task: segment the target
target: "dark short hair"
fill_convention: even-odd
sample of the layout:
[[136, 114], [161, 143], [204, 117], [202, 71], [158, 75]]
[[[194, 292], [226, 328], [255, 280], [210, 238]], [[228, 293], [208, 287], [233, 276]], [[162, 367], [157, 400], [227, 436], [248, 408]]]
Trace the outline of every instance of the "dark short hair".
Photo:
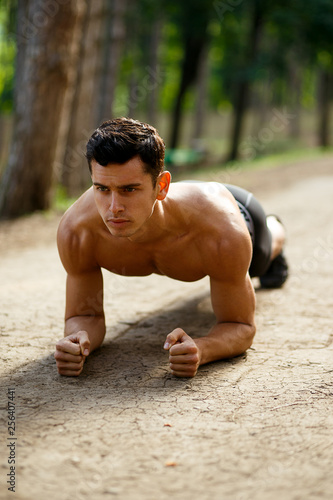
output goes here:
[[151, 174], [154, 187], [158, 177], [164, 168], [164, 163], [165, 145], [163, 140], [159, 135], [156, 129], [150, 125], [133, 119], [123, 118], [117, 118], [115, 119], [106, 121], [96, 129], [88, 141], [86, 149], [86, 159], [87, 157], [90, 173], [91, 171], [91, 163], [93, 159], [100, 165], [105, 166], [111, 163], [124, 163], [138, 155], [143, 163], [145, 172]]

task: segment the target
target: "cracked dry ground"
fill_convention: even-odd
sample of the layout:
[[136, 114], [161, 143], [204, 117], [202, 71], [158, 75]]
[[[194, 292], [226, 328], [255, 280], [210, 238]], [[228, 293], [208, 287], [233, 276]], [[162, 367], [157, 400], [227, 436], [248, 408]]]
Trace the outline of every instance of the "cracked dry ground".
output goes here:
[[[0, 497], [20, 500], [143, 499], [278, 500], [331, 499], [333, 495], [332, 466], [332, 431], [333, 361], [332, 357], [333, 193], [332, 155], [319, 160], [266, 171], [230, 173], [227, 181], [252, 189], [268, 212], [279, 213], [288, 228], [287, 254], [292, 268], [291, 278], [283, 290], [257, 291], [257, 315], [258, 331], [252, 348], [244, 356], [202, 367], [194, 380], [174, 379], [168, 372], [167, 357], [162, 348], [164, 336], [176, 326], [180, 326], [193, 336], [203, 334], [213, 322], [207, 279], [197, 283], [180, 283], [162, 277], [124, 278], [105, 275], [108, 330], [105, 345], [89, 358], [80, 378], [64, 378], [57, 375], [53, 357], [54, 345], [62, 335], [65, 275], [57, 256], [54, 236], [59, 217], [37, 215], [0, 226], [1, 324], [1, 490]], [[8, 492], [6, 483], [8, 470], [6, 399], [8, 387], [16, 387], [16, 494]]]

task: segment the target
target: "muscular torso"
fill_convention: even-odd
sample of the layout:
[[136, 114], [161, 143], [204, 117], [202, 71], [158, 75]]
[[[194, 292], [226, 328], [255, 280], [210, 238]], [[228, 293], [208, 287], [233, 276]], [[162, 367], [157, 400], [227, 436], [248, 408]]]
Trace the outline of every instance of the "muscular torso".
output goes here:
[[[172, 239], [164, 245], [160, 244], [155, 246], [137, 244], [130, 241], [122, 241], [111, 242], [108, 234], [103, 231], [104, 234], [100, 235], [95, 254], [99, 266], [117, 274], [132, 276], [142, 276], [154, 273], [168, 276], [183, 281], [193, 281], [199, 279], [204, 276], [203, 272], [193, 262], [198, 263], [197, 249], [193, 245], [191, 235], [188, 233]], [[181, 255], [186, 252], [186, 263]]]
[[214, 268], [217, 252], [221, 255], [239, 251], [233, 243], [240, 233], [246, 240], [250, 239], [242, 217], [234, 200], [228, 191], [222, 186], [216, 183], [202, 183], [198, 184], [182, 183], [173, 183], [170, 188], [167, 198], [163, 202], [163, 229], [156, 227], [157, 238], [153, 232], [147, 240], [137, 241], [111, 235], [96, 208], [92, 189], [87, 190], [78, 201], [67, 212], [60, 227], [60, 231], [73, 233], [78, 241], [73, 251], [78, 253], [77, 257], [84, 262], [85, 271], [99, 267], [117, 274], [132, 276], [143, 276], [153, 273], [162, 274], [181, 281], [195, 281], [210, 273], [210, 269]]
[[[58, 237], [59, 253], [67, 273], [65, 323], [65, 336], [71, 337], [69, 351], [68, 342], [62, 342], [57, 352], [58, 369], [63, 374], [81, 373], [86, 349], [92, 351], [101, 345], [106, 332], [103, 299], [103, 279], [101, 268], [123, 275], [148, 275], [152, 273], [163, 274], [178, 280], [193, 281], [208, 275], [210, 279], [211, 303], [217, 321], [206, 335], [193, 340], [180, 327], [167, 335], [170, 366], [177, 376], [194, 376], [199, 365], [241, 354], [251, 345], [255, 330], [254, 320], [255, 302], [254, 290], [247, 271], [250, 263], [252, 249], [250, 236], [235, 200], [223, 186], [213, 183], [203, 184], [178, 183], [171, 185], [166, 197], [152, 196], [152, 189], [135, 191], [125, 183], [113, 189], [112, 176], [109, 185], [94, 182], [95, 193], [90, 189], [66, 212], [59, 226]], [[79, 342], [81, 350], [76, 364], [74, 356]], [[96, 187], [103, 188], [96, 193]]]

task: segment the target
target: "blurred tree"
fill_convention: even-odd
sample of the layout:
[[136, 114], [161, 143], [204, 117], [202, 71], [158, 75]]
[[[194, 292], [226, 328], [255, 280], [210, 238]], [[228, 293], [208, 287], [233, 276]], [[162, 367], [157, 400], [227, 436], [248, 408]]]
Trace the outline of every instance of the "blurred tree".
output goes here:
[[318, 142], [320, 146], [324, 147], [328, 147], [330, 144], [330, 125], [331, 109], [330, 111], [332, 97], [333, 81], [333, 76], [332, 69], [325, 69], [327, 68], [319, 70], [318, 107], [319, 116], [318, 125]]
[[288, 72], [288, 76], [287, 80], [289, 84], [289, 89], [290, 95], [289, 95], [291, 111], [295, 118], [290, 122], [290, 133], [292, 138], [297, 140], [300, 136], [301, 130], [301, 105], [302, 83], [303, 70], [302, 66], [299, 61], [298, 53], [292, 50], [290, 53], [290, 58], [287, 57]]
[[267, 9], [265, 0], [252, 0], [248, 4], [249, 10], [240, 11], [239, 15], [245, 14], [244, 26], [248, 25], [247, 29], [248, 31], [240, 56], [238, 70], [233, 69], [233, 73], [237, 76], [234, 85], [233, 114], [230, 144], [230, 151], [228, 155], [228, 161], [235, 161], [238, 157], [238, 149], [241, 137], [245, 113], [249, 105], [250, 99], [250, 90], [251, 82], [257, 77], [256, 73], [258, 69], [259, 44], [262, 33], [265, 17]]
[[[69, 196], [74, 197], [86, 189], [90, 181], [90, 176], [86, 160], [84, 155], [86, 143], [94, 129], [99, 124], [100, 120], [98, 105], [98, 100], [101, 93], [105, 100], [110, 104], [110, 96], [112, 89], [104, 89], [105, 62], [101, 56], [103, 42], [102, 37], [104, 28], [107, 23], [108, 18], [105, 14], [106, 0], [86, 0], [87, 6], [82, 25], [79, 56], [75, 80], [72, 86], [67, 88], [69, 105], [64, 105], [61, 120], [61, 133], [64, 140], [58, 140], [58, 144], [56, 156], [56, 171], [61, 177], [61, 183]], [[70, 97], [74, 91], [73, 99]]]
[[[148, 62], [148, 66], [150, 70], [152, 75], [157, 75], [159, 71], [159, 50], [162, 38], [162, 32], [163, 20], [162, 16], [155, 15], [153, 20], [151, 33], [149, 41]], [[152, 124], [153, 126], [157, 126], [158, 118], [158, 111], [157, 107], [158, 103], [158, 90], [159, 86], [156, 80], [150, 83], [148, 90], [149, 93], [148, 98], [147, 122]]]
[[85, 4], [83, 0], [71, 0], [65, 3], [51, 2], [41, 2], [37, 0], [18, 0], [17, 27], [17, 47], [15, 97], [15, 119], [14, 132], [8, 164], [0, 183], [0, 217], [14, 217], [36, 210], [49, 209], [53, 174], [53, 165], [58, 138], [61, 116], [66, 90], [74, 82], [79, 50], [79, 45]]
[[200, 143], [197, 141], [202, 137], [204, 129], [205, 117], [207, 113], [207, 91], [209, 75], [208, 52], [208, 47], [206, 46], [202, 51], [200, 57], [198, 68], [198, 72], [196, 90], [195, 115], [194, 123], [193, 136], [193, 146], [200, 149]]
[[319, 114], [318, 141], [320, 145], [325, 146], [329, 145], [330, 103], [332, 99], [333, 73], [333, 2], [329, 0], [307, 0], [306, 9], [302, 0], [281, 0], [273, 13], [273, 21], [278, 28], [278, 44], [282, 60], [286, 61], [291, 51], [297, 54], [298, 64], [311, 69], [312, 73], [317, 73], [319, 82], [318, 87], [318, 110]]
[[14, 31], [13, 23], [14, 25], [15, 4], [14, 0], [0, 0], [0, 179], [8, 156], [8, 144], [10, 141], [10, 136], [12, 125], [13, 96], [14, 80], [14, 65], [16, 49], [16, 45], [12, 35]]
[[161, 84], [160, 57], [160, 46], [162, 38], [163, 19], [164, 14], [161, 10], [159, 5], [151, 0], [129, 0], [130, 9], [126, 17], [127, 34], [126, 39], [126, 54], [124, 68], [125, 77], [124, 81], [126, 88], [126, 99], [124, 99], [124, 105], [126, 101], [127, 115], [140, 119], [146, 119], [151, 123], [156, 125], [157, 117], [158, 92]]
[[102, 29], [104, 34], [102, 45], [102, 58], [103, 64], [99, 75], [100, 81], [100, 85], [98, 97], [98, 106], [97, 125], [113, 116], [113, 108], [120, 64], [121, 57], [123, 52], [126, 36], [125, 16], [128, 5], [131, 0], [104, 0], [105, 15], [104, 24]]
[[[112, 116], [128, 115], [149, 121], [159, 128], [164, 125], [163, 113], [171, 114], [170, 148], [178, 147], [181, 136], [181, 123], [184, 110], [192, 112], [194, 118], [192, 137], [201, 137], [206, 110], [221, 111], [221, 130], [225, 117], [231, 124], [229, 150], [229, 159], [235, 159], [241, 152], [239, 146], [244, 130], [246, 112], [251, 108], [256, 137], [265, 126], [272, 107], [284, 107], [294, 117], [285, 128], [294, 139], [299, 136], [302, 123], [301, 105], [318, 111], [318, 143], [324, 146], [330, 143], [331, 109], [333, 78], [333, 0], [307, 0], [305, 9], [303, 0], [231, 0], [194, 0], [190, 2], [170, 0], [83, 0], [0, 0], [0, 112], [12, 110], [13, 82], [13, 59], [17, 45], [15, 83], [15, 130], [6, 172], [0, 186], [0, 210], [3, 215], [10, 216], [48, 207], [53, 165], [68, 194], [75, 195], [85, 187], [88, 177], [83, 151], [86, 141], [93, 129], [103, 120]], [[16, 16], [19, 23], [15, 39], [11, 36]]]
[[102, 122], [112, 117], [114, 105], [115, 95], [121, 58], [124, 48], [126, 33], [125, 18], [127, 3], [132, 0], [86, 0], [87, 8], [81, 36], [81, 47], [73, 102], [69, 115], [65, 112], [65, 116], [62, 121], [68, 129], [67, 141], [64, 159], [60, 156], [64, 154], [63, 148], [58, 148], [59, 156], [57, 164], [63, 166], [62, 183], [68, 195], [74, 197], [84, 190], [90, 181], [89, 173], [84, 155], [85, 145], [93, 130]]
[[313, 4], [310, 12], [306, 12], [306, 18], [303, 25], [305, 33], [304, 37], [308, 43], [307, 44], [310, 51], [315, 54], [315, 59], [318, 70], [319, 81], [318, 92], [318, 110], [319, 114], [318, 127], [318, 142], [320, 146], [325, 147], [329, 146], [332, 134], [330, 134], [331, 116], [331, 105], [333, 94], [333, 2], [330, 0], [312, 0]]
[[[257, 91], [255, 95], [256, 113], [261, 112], [263, 118], [266, 114], [261, 102], [262, 98], [258, 92], [264, 81], [270, 82], [271, 99], [266, 103], [271, 106], [286, 107], [293, 116], [287, 128], [294, 138], [300, 135], [302, 91], [304, 86], [302, 76], [307, 69], [314, 75], [320, 65], [319, 77], [320, 79], [318, 99], [320, 114], [320, 144], [327, 144], [329, 135], [328, 130], [330, 119], [329, 114], [332, 84], [331, 73], [332, 75], [333, 21], [333, 2], [329, 0], [308, 0], [306, 10], [301, 0], [273, 0], [268, 3], [263, 0], [250, 0], [246, 3], [241, 2], [227, 14], [223, 16], [223, 25], [220, 38], [222, 45], [221, 72], [222, 84], [228, 100], [233, 104], [233, 120], [230, 149], [228, 159], [233, 160], [239, 156], [239, 145], [242, 134], [245, 112], [251, 103], [250, 94], [253, 89]], [[222, 1], [222, 7], [225, 13], [225, 5]]]
[[14, 19], [16, 8], [16, 2], [13, 0], [1, 0], [0, 3], [0, 113], [5, 114], [12, 112], [14, 72], [14, 66], [16, 47], [12, 34], [15, 30], [14, 25]]
[[173, 149], [177, 147], [180, 138], [181, 130], [180, 131], [183, 102], [186, 92], [195, 81], [197, 77], [201, 54], [209, 39], [208, 24], [214, 12], [212, 8], [213, 1], [209, 0], [194, 0], [191, 2], [182, 2], [178, 4], [178, 9], [175, 9], [175, 18], [180, 31], [183, 49], [183, 59], [181, 65], [181, 76], [179, 85], [172, 114], [172, 121], [169, 147]]

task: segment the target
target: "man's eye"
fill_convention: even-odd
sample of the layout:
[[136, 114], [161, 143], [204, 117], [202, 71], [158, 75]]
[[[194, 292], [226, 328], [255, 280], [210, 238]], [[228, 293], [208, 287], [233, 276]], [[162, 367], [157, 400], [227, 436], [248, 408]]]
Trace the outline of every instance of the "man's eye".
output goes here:
[[106, 192], [108, 189], [107, 187], [99, 186], [97, 186], [97, 190], [102, 192]]
[[136, 189], [132, 187], [128, 187], [124, 188], [124, 191], [127, 192], [132, 192], [136, 191]]

